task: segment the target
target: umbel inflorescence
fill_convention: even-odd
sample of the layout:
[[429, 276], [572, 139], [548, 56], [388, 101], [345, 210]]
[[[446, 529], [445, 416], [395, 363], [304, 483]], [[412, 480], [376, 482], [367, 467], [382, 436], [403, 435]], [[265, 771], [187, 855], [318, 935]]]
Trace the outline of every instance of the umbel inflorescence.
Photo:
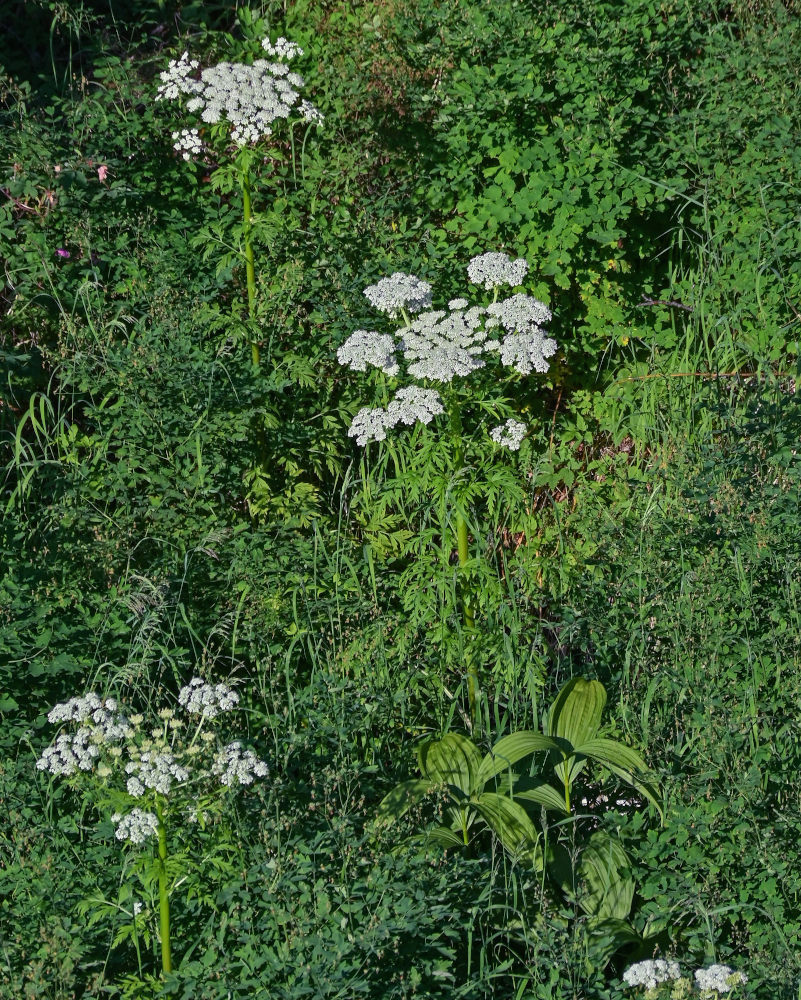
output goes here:
[[[187, 97], [186, 108], [190, 113], [199, 114], [201, 121], [210, 125], [227, 121], [232, 141], [239, 146], [251, 145], [272, 134], [274, 122], [290, 118], [295, 109], [306, 123], [322, 124], [323, 116], [311, 102], [301, 98], [300, 90], [304, 85], [303, 77], [289, 69], [287, 62], [304, 52], [297, 44], [280, 37], [273, 45], [267, 37], [261, 44], [272, 60], [258, 59], [252, 64], [224, 62], [201, 70], [199, 63], [185, 51], [179, 59], [170, 61], [167, 69], [160, 74], [161, 83], [158, 88], [157, 100], [175, 100]], [[202, 145], [198, 128], [189, 127], [173, 132], [174, 147], [187, 160], [200, 153]]]
[[[373, 306], [394, 321], [401, 317], [405, 323], [390, 334], [361, 329], [354, 332], [337, 351], [339, 363], [356, 371], [366, 371], [373, 366], [392, 378], [399, 377], [403, 366], [407, 375], [423, 383], [401, 387], [385, 408], [364, 407], [355, 415], [348, 433], [361, 445], [386, 439], [387, 431], [400, 424], [429, 423], [445, 410], [438, 390], [425, 383], [444, 385], [484, 367], [493, 356], [523, 375], [547, 371], [558, 344], [546, 335], [545, 324], [551, 320], [551, 312], [542, 302], [522, 292], [498, 301], [499, 288], [520, 286], [529, 268], [523, 257], [513, 260], [503, 253], [487, 253], [473, 258], [467, 268], [468, 280], [495, 294], [490, 306], [470, 305], [466, 298], [451, 299], [446, 309], [432, 309], [431, 285], [415, 276], [398, 272], [365, 289], [364, 294]], [[527, 428], [513, 419], [489, 432], [495, 443], [517, 451]]]
[[237, 740], [222, 746], [210, 725], [222, 714], [236, 709], [240, 696], [226, 683], [209, 684], [197, 676], [178, 692], [179, 712], [164, 706], [147, 722], [141, 714], [122, 714], [115, 698], [102, 699], [93, 692], [57, 705], [48, 713], [49, 722], [71, 724], [71, 731], [61, 733], [36, 762], [39, 770], [80, 781], [95, 779], [119, 801], [125, 801], [130, 808], [112, 813], [116, 838], [138, 844], [157, 834], [160, 810], [180, 799], [188, 819], [197, 818], [199, 798], [240, 785], [247, 785], [269, 773], [267, 765]]

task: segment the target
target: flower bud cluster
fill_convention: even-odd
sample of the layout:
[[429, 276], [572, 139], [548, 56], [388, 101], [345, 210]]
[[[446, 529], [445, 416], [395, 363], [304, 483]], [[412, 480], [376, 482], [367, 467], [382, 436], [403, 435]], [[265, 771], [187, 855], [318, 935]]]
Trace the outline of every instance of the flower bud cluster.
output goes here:
[[[198, 62], [190, 59], [186, 51], [179, 60], [172, 60], [166, 70], [160, 74], [161, 83], [157, 93], [157, 100], [173, 100], [183, 96], [189, 97], [186, 106], [189, 112], [200, 112], [201, 119], [209, 125], [225, 120], [231, 125], [231, 139], [239, 146], [251, 144], [271, 135], [273, 122], [290, 117], [293, 108], [297, 106], [301, 118], [309, 123], [320, 124], [324, 118], [311, 102], [301, 99], [299, 90], [304, 84], [303, 77], [289, 70], [285, 62], [302, 53], [302, 48], [280, 37], [274, 45], [266, 38], [262, 43], [263, 48], [278, 61], [256, 60], [252, 65], [224, 62], [202, 70], [197, 77]], [[175, 146], [187, 160], [201, 151], [197, 129], [185, 130], [173, 134]]]
[[[399, 353], [403, 358], [408, 376], [429, 382], [449, 383], [458, 377], [465, 377], [486, 366], [485, 356], [497, 355], [502, 363], [525, 375], [549, 370], [548, 360], [557, 350], [556, 341], [547, 337], [543, 325], [553, 318], [547, 306], [531, 296], [519, 293], [487, 306], [469, 306], [468, 300], [459, 296], [448, 303], [448, 311], [431, 309], [432, 286], [413, 275], [397, 272], [363, 290], [372, 306], [394, 318], [402, 314], [406, 324], [391, 336], [374, 331], [356, 330], [336, 353], [340, 364], [361, 372], [372, 366], [393, 378], [400, 374]], [[361, 446], [386, 439], [387, 431], [400, 423], [428, 422], [445, 411], [441, 399], [435, 391], [412, 385], [398, 392], [386, 409], [364, 407], [354, 416], [348, 433]], [[519, 286], [529, 269], [525, 259], [512, 260], [501, 252], [474, 256], [467, 268], [469, 280], [491, 291], [503, 285]], [[490, 432], [494, 441], [517, 451], [525, 433], [525, 425], [510, 421]]]
[[519, 450], [522, 441], [525, 436], [527, 429], [526, 425], [513, 419], [508, 419], [504, 424], [494, 428], [490, 432], [490, 436], [496, 443], [513, 451]]

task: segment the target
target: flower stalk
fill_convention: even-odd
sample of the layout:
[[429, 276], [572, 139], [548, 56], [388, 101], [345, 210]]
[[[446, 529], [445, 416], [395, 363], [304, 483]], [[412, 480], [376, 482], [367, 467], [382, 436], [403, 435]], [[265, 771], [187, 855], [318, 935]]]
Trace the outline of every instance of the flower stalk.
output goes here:
[[159, 891], [160, 926], [162, 969], [165, 974], [172, 973], [170, 929], [170, 917], [166, 862], [168, 857], [166, 824], [164, 818], [161, 802], [157, 801], [158, 830], [158, 869]]
[[258, 343], [253, 337], [252, 326], [255, 314], [256, 281], [255, 274], [255, 259], [252, 241], [252, 207], [249, 170], [247, 164], [240, 161], [239, 169], [243, 206], [243, 237], [245, 257], [248, 306], [249, 332], [252, 362], [254, 366], [258, 367], [260, 362], [260, 351]]

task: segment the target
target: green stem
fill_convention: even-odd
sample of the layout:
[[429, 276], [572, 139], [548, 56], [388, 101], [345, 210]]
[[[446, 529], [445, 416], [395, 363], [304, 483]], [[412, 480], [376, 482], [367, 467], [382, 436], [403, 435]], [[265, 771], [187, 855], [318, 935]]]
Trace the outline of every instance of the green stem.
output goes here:
[[[252, 210], [249, 173], [247, 164], [241, 164], [240, 169], [240, 174], [243, 204], [243, 238], [245, 250], [247, 290], [248, 298], [248, 318], [252, 323], [255, 313], [256, 278], [255, 277], [255, 259], [251, 237], [252, 223]], [[258, 344], [255, 340], [251, 339], [252, 362], [257, 367], [260, 362], [260, 352]]]
[[161, 804], [157, 804], [158, 827], [158, 866], [160, 913], [160, 926], [162, 966], [164, 974], [172, 972], [172, 967], [170, 937], [170, 920], [166, 865], [167, 853], [167, 837]]
[[[462, 604], [464, 625], [468, 643], [465, 654], [467, 668], [468, 698], [471, 726], [475, 732], [477, 725], [478, 675], [476, 663], [469, 645], [473, 639], [474, 627], [474, 615], [467, 586], [462, 579]], [[451, 400], [449, 404], [451, 433], [454, 444], [454, 472], [457, 476], [461, 474], [464, 462], [464, 449], [462, 435], [462, 426], [458, 400]], [[468, 528], [462, 509], [457, 505], [456, 512], [456, 534], [459, 565], [462, 571], [469, 559], [469, 549]]]

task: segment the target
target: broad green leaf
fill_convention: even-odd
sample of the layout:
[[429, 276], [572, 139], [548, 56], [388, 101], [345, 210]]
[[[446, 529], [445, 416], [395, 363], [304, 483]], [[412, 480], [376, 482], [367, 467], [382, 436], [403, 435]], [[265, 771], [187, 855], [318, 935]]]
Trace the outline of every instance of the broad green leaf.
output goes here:
[[454, 849], [463, 849], [465, 845], [463, 835], [445, 826], [438, 826], [429, 830], [424, 834], [422, 839], [428, 842], [434, 842], [445, 848]]
[[[551, 708], [548, 727], [549, 735], [567, 740], [574, 748], [594, 738], [600, 726], [601, 717], [606, 701], [606, 693], [602, 685], [598, 681], [574, 678], [563, 686]], [[585, 759], [573, 757], [568, 763], [560, 763], [554, 768], [559, 781], [564, 783], [566, 771], [568, 784], [571, 788], [576, 777], [583, 769], [586, 763]]]
[[482, 760], [476, 777], [476, 789], [482, 788], [488, 780], [506, 770], [525, 757], [538, 751], [553, 751], [560, 752], [565, 749], [568, 753], [570, 748], [551, 737], [532, 731], [523, 730], [503, 737]]
[[606, 966], [614, 953], [624, 946], [630, 944], [642, 944], [642, 938], [637, 932], [627, 921], [617, 918], [598, 918], [590, 917], [587, 922], [588, 938], [588, 957], [595, 968], [602, 968]]
[[648, 780], [648, 766], [640, 754], [618, 742], [610, 739], [595, 739], [585, 742], [577, 751], [601, 764], [644, 795], [649, 802], [654, 805], [662, 821], [664, 820], [663, 810], [659, 797], [659, 789], [656, 783]]
[[582, 852], [579, 864], [579, 874], [584, 881], [586, 890], [579, 899], [580, 904], [587, 914], [603, 920], [608, 918], [625, 919], [630, 913], [635, 888], [634, 881], [628, 873], [629, 860], [619, 841], [605, 832], [599, 831], [592, 835], [588, 844]]
[[561, 689], [550, 710], [548, 732], [550, 736], [565, 739], [576, 747], [595, 737], [600, 725], [601, 717], [606, 701], [606, 693], [602, 684], [597, 681], [580, 678], [573, 678]]
[[535, 803], [552, 810], [567, 814], [563, 793], [558, 791], [545, 781], [538, 780], [534, 787], [515, 792], [514, 799]]
[[540, 869], [542, 853], [539, 845], [539, 835], [532, 821], [522, 806], [506, 796], [489, 792], [480, 795], [474, 804], [477, 811], [498, 837], [506, 851], [514, 857], [525, 861]]
[[432, 781], [425, 779], [411, 779], [399, 783], [382, 799], [377, 811], [377, 820], [388, 823], [395, 822], [436, 786]]
[[480, 753], [474, 743], [466, 737], [457, 733], [448, 733], [442, 739], [424, 742], [418, 749], [418, 762], [422, 774], [431, 781], [442, 782], [454, 786], [469, 796], [476, 787], [476, 777], [481, 761]]

